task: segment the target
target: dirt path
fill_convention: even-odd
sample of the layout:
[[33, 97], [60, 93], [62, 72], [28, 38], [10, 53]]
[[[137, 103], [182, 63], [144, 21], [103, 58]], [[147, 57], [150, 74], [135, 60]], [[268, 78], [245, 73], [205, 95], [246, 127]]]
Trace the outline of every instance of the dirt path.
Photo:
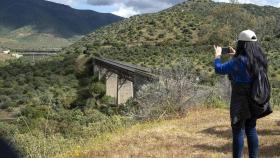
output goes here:
[[15, 120], [16, 119], [15, 115], [18, 113], [19, 109], [14, 110], [13, 112], [9, 112], [5, 110], [0, 110], [0, 121], [6, 122]]
[[[135, 126], [122, 135], [116, 136], [116, 138], [109, 143], [92, 150], [87, 154], [82, 156], [82, 158], [227, 158], [231, 157], [231, 132], [227, 110], [217, 109], [201, 109], [199, 110], [192, 110], [186, 118], [174, 120], [164, 121], [157, 123], [153, 123], [146, 125], [139, 125]], [[280, 112], [274, 112], [272, 115], [262, 120], [258, 121], [258, 131], [260, 138], [260, 157], [267, 158], [280, 157]], [[246, 145], [245, 154], [247, 154], [247, 145]]]

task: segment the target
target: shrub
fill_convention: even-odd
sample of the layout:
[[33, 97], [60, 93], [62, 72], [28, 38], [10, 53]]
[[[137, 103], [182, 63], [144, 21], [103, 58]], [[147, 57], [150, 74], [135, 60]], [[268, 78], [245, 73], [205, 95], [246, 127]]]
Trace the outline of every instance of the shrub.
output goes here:
[[93, 94], [91, 95], [95, 97], [102, 98], [106, 93], [106, 85], [104, 83], [100, 82], [95, 82], [97, 83], [93, 83], [90, 88], [90, 90], [89, 88], [91, 94]]
[[89, 107], [96, 108], [96, 99], [94, 98], [88, 98], [86, 102], [86, 106]]
[[81, 55], [76, 59], [75, 64], [75, 71], [78, 76], [82, 76], [87, 75], [92, 73], [91, 64], [92, 66], [91, 60], [92, 58], [86, 55]]
[[228, 106], [225, 100], [218, 96], [217, 96], [212, 95], [208, 97], [204, 104], [207, 106], [205, 107], [218, 108], [224, 108], [228, 107]]
[[134, 115], [143, 119], [152, 119], [166, 117], [173, 117], [180, 116], [185, 114], [186, 110], [189, 106], [199, 104], [200, 100], [204, 97], [205, 93], [208, 93], [204, 89], [200, 89], [196, 88], [197, 82], [195, 79], [197, 77], [188, 69], [182, 68], [187, 64], [181, 63], [176, 67], [165, 70], [160, 70], [159, 74], [160, 74], [161, 81], [158, 83], [152, 83], [148, 85], [142, 87], [140, 91], [137, 94], [136, 100], [140, 108]]
[[158, 35], [158, 38], [164, 38], [166, 36], [164, 35], [166, 34], [162, 33]]
[[3, 137], [10, 137], [17, 132], [18, 132], [18, 127], [16, 125], [8, 123], [2, 122], [0, 122], [0, 136]]
[[104, 95], [100, 100], [103, 104], [115, 104], [115, 100], [117, 100], [113, 97]]
[[1, 95], [0, 98], [0, 109], [5, 109], [9, 107], [10, 105], [11, 107], [12, 102], [11, 98], [5, 95]]
[[45, 118], [47, 116], [48, 112], [50, 109], [46, 106], [37, 106], [39, 105], [33, 106], [29, 105], [27, 106], [21, 110], [21, 115], [26, 117], [30, 119]]

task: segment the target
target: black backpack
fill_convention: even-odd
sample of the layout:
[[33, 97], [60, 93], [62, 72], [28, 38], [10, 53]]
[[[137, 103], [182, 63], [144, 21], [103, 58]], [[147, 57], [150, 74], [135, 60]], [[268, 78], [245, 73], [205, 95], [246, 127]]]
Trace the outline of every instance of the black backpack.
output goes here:
[[251, 111], [253, 116], [254, 116], [257, 118], [261, 118], [266, 116], [272, 113], [273, 112], [270, 104], [271, 88], [269, 80], [267, 75], [267, 71], [262, 67], [261, 67], [258, 72], [258, 73], [254, 78], [253, 82], [252, 87], [251, 97], [252, 103], [250, 106]]

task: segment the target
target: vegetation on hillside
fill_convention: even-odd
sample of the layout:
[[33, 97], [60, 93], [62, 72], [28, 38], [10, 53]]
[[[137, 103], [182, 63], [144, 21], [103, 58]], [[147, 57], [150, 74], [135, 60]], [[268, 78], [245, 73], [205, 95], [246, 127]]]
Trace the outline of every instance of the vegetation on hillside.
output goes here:
[[115, 59], [153, 68], [160, 68], [164, 67], [169, 68], [177, 64], [182, 60], [187, 60], [200, 77], [206, 79], [208, 83], [213, 85], [216, 81], [212, 64], [213, 54], [213, 44], [224, 46], [230, 45], [235, 46], [235, 41], [238, 35], [242, 30], [249, 29], [256, 31], [259, 39], [268, 57], [270, 63], [269, 72], [273, 89], [273, 103], [279, 106], [279, 101], [280, 73], [279, 67], [280, 65], [280, 10], [274, 7], [268, 6], [263, 7], [250, 4], [236, 4], [216, 3], [209, 1], [189, 1], [155, 14], [148, 14], [141, 16], [136, 16], [126, 19], [121, 22], [110, 25], [96, 31], [83, 38], [66, 50], [72, 53], [78, 53], [85, 49], [91, 54], [95, 56], [101, 56]]
[[[89, 138], [98, 136], [100, 133], [113, 131], [124, 126], [128, 126], [134, 122], [130, 118], [121, 116], [116, 113], [109, 113], [105, 105], [109, 103], [110, 98], [104, 95], [104, 81], [98, 81], [84, 65], [90, 59], [86, 56], [77, 57], [76, 53], [66, 55], [42, 59], [33, 64], [29, 60], [23, 59], [10, 61], [9, 64], [2, 66], [0, 72], [1, 76], [0, 83], [0, 135], [13, 141], [24, 157], [53, 157], [64, 152], [74, 144], [81, 144]], [[80, 66], [78, 63], [84, 63]]]

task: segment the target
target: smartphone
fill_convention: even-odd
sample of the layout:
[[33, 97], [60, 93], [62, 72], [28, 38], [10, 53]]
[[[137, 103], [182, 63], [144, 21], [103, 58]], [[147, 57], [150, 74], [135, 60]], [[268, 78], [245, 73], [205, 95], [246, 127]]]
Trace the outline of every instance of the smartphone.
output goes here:
[[229, 54], [230, 52], [230, 51], [229, 47], [225, 47], [223, 48], [222, 49], [222, 54]]

